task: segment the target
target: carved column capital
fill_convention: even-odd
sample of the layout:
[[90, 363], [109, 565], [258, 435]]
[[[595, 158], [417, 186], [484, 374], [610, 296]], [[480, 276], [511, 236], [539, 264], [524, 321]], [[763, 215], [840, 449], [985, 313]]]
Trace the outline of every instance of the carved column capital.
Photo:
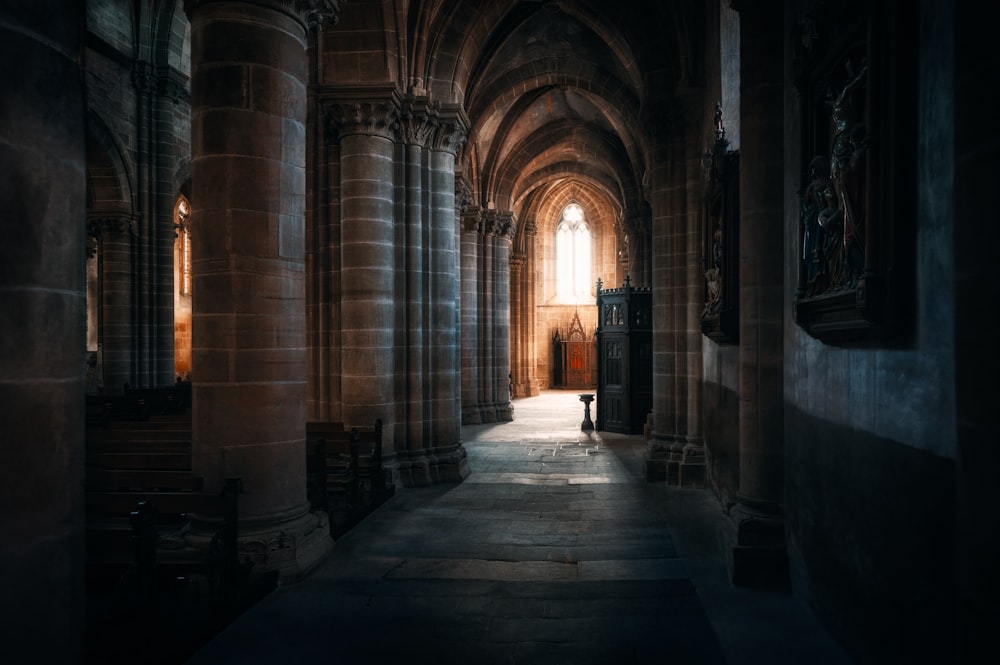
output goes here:
[[397, 91], [393, 88], [368, 91], [347, 91], [329, 96], [323, 100], [322, 104], [329, 129], [340, 137], [351, 135], [370, 135], [395, 140], [400, 127], [400, 99]]
[[456, 207], [463, 211], [468, 207], [472, 205], [473, 199], [471, 182], [464, 175], [456, 173], [455, 178], [455, 199]]
[[493, 210], [487, 212], [485, 221], [486, 227], [486, 234], [508, 241], [512, 240], [516, 226], [513, 213], [508, 211], [499, 211]]
[[236, 2], [264, 7], [278, 11], [290, 16], [301, 23], [304, 29], [310, 30], [317, 29], [325, 24], [335, 24], [339, 18], [340, 8], [344, 0], [184, 0], [184, 9], [189, 18], [201, 7], [222, 2], [232, 3]]
[[426, 147], [430, 145], [431, 138], [436, 129], [436, 111], [426, 98], [416, 98], [408, 95], [401, 105], [399, 116], [399, 131], [400, 137], [405, 144]]
[[117, 213], [111, 212], [88, 213], [87, 222], [88, 235], [96, 238], [106, 234], [119, 234], [128, 232], [134, 235], [138, 235], [136, 226], [138, 219], [136, 215], [126, 212]]
[[432, 147], [437, 150], [444, 151], [456, 155], [461, 147], [465, 142], [468, 134], [469, 123], [462, 109], [456, 106], [450, 106], [440, 110], [437, 115], [437, 124]]
[[159, 78], [156, 73], [152, 64], [146, 61], [140, 60], [136, 61], [132, 73], [132, 82], [135, 89], [140, 95], [144, 94], [149, 95], [156, 93], [159, 86]]
[[460, 217], [462, 230], [467, 232], [476, 233], [480, 233], [484, 231], [484, 213], [483, 209], [477, 206], [466, 206], [463, 210]]

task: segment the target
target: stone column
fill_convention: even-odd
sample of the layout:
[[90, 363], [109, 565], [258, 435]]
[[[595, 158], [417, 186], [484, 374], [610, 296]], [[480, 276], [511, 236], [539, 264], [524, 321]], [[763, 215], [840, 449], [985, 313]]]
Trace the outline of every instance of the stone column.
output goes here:
[[514, 252], [510, 259], [510, 281], [511, 285], [510, 300], [510, 353], [513, 377], [512, 387], [513, 397], [523, 397], [527, 360], [525, 354], [525, 328], [526, 324], [523, 317], [523, 308], [524, 280], [523, 271], [525, 263], [525, 255], [520, 252]]
[[536, 396], [540, 393], [537, 368], [538, 351], [537, 344], [537, 320], [536, 301], [537, 273], [538, 267], [535, 256], [537, 235], [537, 221], [532, 218], [521, 222], [524, 224], [525, 246], [524, 291], [523, 309], [525, 318], [525, 355], [527, 362], [524, 387], [526, 397]]
[[730, 574], [734, 583], [752, 585], [787, 585], [787, 556], [781, 507], [784, 483], [783, 450], [783, 245], [781, 241], [783, 220], [783, 74], [782, 3], [745, 3], [740, 6], [742, 162], [755, 167], [740, 169], [741, 214], [740, 257], [739, 424], [739, 490], [730, 515], [734, 528], [729, 556]]
[[467, 124], [457, 112], [442, 112], [439, 117], [430, 152], [431, 218], [430, 287], [431, 311], [429, 353], [436, 360], [431, 367], [432, 433], [431, 443], [435, 447], [452, 447], [459, 442], [460, 410], [457, 405], [460, 393], [456, 370], [451, 361], [454, 357], [454, 350], [459, 344], [455, 328], [458, 287], [458, 239], [455, 233], [455, 159], [459, 146], [464, 142]]
[[5, 509], [0, 547], [0, 632], [4, 662], [32, 665], [84, 662], [85, 643], [84, 552], [84, 494], [83, 490], [86, 282], [85, 103], [81, 71], [84, 3], [62, 3], [56, 11], [46, 4], [17, 0], [0, 4], [0, 62], [9, 63], [0, 81], [0, 189], [5, 208], [0, 220], [4, 241], [0, 246], [0, 402], [4, 416], [0, 461], [0, 500]]
[[[676, 298], [681, 295], [677, 289], [677, 228], [679, 224], [676, 205], [681, 185], [676, 182], [678, 169], [679, 137], [675, 128], [660, 128], [653, 138], [656, 154], [653, 168], [648, 177], [647, 196], [651, 204], [652, 226], [652, 251], [651, 255], [653, 336], [653, 426], [647, 446], [647, 480], [666, 480], [671, 463], [675, 478], [682, 446], [677, 437], [678, 377], [677, 356], [678, 332], [675, 314]], [[669, 100], [661, 104], [669, 105]]]
[[426, 259], [434, 248], [425, 246], [430, 220], [425, 219], [425, 184], [428, 168], [426, 157], [427, 149], [434, 127], [425, 101], [407, 99], [400, 117], [400, 133], [404, 145], [405, 233], [405, 322], [402, 333], [406, 341], [406, 391], [404, 403], [405, 449], [416, 452], [427, 446], [430, 425], [424, 385], [430, 380], [424, 374], [430, 361], [427, 355], [429, 321], [425, 317], [428, 301], [428, 283]]
[[479, 271], [481, 262], [480, 251], [480, 230], [482, 223], [482, 209], [470, 205], [463, 212], [461, 220], [461, 403], [461, 421], [463, 425], [481, 423], [480, 399], [479, 328]]
[[[684, 333], [682, 354], [684, 358], [683, 391], [685, 414], [683, 432], [684, 443], [678, 470], [678, 484], [682, 486], [702, 486], [705, 480], [705, 453], [701, 411], [701, 389], [703, 373], [703, 366], [701, 322], [704, 282], [703, 274], [702, 225], [699, 184], [702, 172], [702, 154], [700, 145], [693, 141], [687, 141], [685, 159], [685, 219], [683, 247], [683, 307], [682, 316]], [[688, 98], [687, 108], [692, 116], [698, 116], [697, 106]]]
[[[1000, 353], [990, 326], [983, 324], [983, 304], [1000, 302], [1000, 267], [994, 253], [1000, 238], [998, 225], [983, 222], [993, 216], [995, 160], [1000, 141], [995, 131], [981, 132], [974, 122], [964, 121], [977, 115], [984, 99], [982, 83], [994, 75], [998, 55], [990, 48], [986, 58], [982, 46], [995, 37], [992, 22], [983, 20], [977, 6], [969, 3], [941, 3], [933, 27], [935, 43], [949, 35], [947, 12], [954, 12], [952, 35], [961, 35], [954, 45], [954, 62], [923, 65], [944, 79], [940, 85], [928, 85], [920, 95], [933, 96], [942, 109], [953, 107], [953, 116], [943, 113], [954, 132], [954, 228], [955, 400], [957, 437], [956, 484], [957, 608], [955, 615], [958, 631], [956, 662], [975, 662], [995, 646], [997, 598], [1000, 594], [1000, 579], [996, 574], [996, 554], [1000, 549], [1000, 530], [996, 529], [995, 495], [996, 471], [1000, 466], [1000, 450], [996, 435], [1000, 428], [1000, 412], [996, 404], [996, 368], [1000, 366]], [[934, 155], [935, 167], [927, 176], [940, 174], [936, 149], [944, 149], [944, 136], [938, 135], [940, 141], [928, 140], [923, 157]], [[953, 102], [946, 88], [954, 84]]]
[[399, 114], [399, 100], [394, 91], [373, 92], [370, 98], [344, 93], [355, 99], [329, 105], [331, 117], [340, 134], [341, 200], [340, 254], [341, 276], [341, 384], [344, 423], [368, 426], [378, 418], [383, 419], [386, 450], [394, 450], [392, 435], [396, 418], [393, 384], [394, 309], [394, 133]]
[[509, 266], [514, 226], [513, 214], [509, 212], [502, 212], [497, 214], [494, 236], [494, 264], [493, 325], [491, 331], [493, 338], [493, 350], [495, 387], [493, 392], [496, 406], [496, 422], [512, 421], [513, 417], [509, 385], [511, 371], [510, 360], [510, 291]]
[[106, 394], [122, 394], [124, 384], [130, 384], [136, 387], [133, 369], [133, 325], [132, 294], [133, 290], [132, 253], [134, 218], [130, 213], [123, 212], [115, 215], [100, 214], [88, 216], [88, 224], [92, 233], [98, 237], [98, 253], [100, 284], [100, 313], [99, 342], [103, 351], [101, 365]]
[[461, 420], [461, 387], [454, 361], [460, 342], [456, 324], [459, 314], [456, 310], [459, 294], [458, 238], [456, 234], [455, 205], [455, 168], [457, 151], [466, 138], [468, 122], [459, 108], [447, 108], [440, 111], [430, 150], [430, 195], [431, 199], [430, 242], [430, 317], [428, 353], [432, 360], [430, 381], [431, 429], [431, 452], [434, 458], [433, 477], [435, 481], [458, 482], [468, 475], [465, 451], [461, 446], [460, 424]]
[[139, 60], [131, 76], [136, 95], [137, 186], [134, 248], [131, 278], [135, 285], [131, 316], [134, 322], [132, 347], [134, 385], [141, 387], [168, 386], [174, 384], [174, 249], [175, 233], [173, 211], [176, 193], [173, 188], [174, 169], [181, 155], [175, 151], [173, 140], [175, 106], [186, 93], [184, 77], [164, 65], [157, 66], [145, 60]]
[[[245, 492], [240, 499], [240, 540], [256, 571], [277, 570], [285, 581], [298, 578], [320, 561], [332, 545], [323, 515], [312, 513], [306, 499], [305, 466], [306, 376], [304, 258], [306, 47], [305, 3], [191, 0], [184, 5], [191, 21], [192, 99], [192, 226], [195, 236], [193, 263], [193, 469], [206, 477], [206, 492], [219, 491], [227, 477], [241, 477]], [[191, 543], [207, 547], [213, 516], [205, 516], [206, 525], [194, 528]]]
[[478, 309], [479, 323], [478, 329], [479, 337], [477, 360], [479, 368], [478, 405], [480, 412], [480, 422], [485, 423], [496, 422], [496, 404], [494, 395], [495, 383], [495, 357], [493, 343], [494, 312], [495, 266], [494, 260], [495, 248], [493, 239], [495, 211], [488, 210], [483, 213], [483, 221], [479, 238], [480, 249], [479, 254], [480, 262], [478, 268]]

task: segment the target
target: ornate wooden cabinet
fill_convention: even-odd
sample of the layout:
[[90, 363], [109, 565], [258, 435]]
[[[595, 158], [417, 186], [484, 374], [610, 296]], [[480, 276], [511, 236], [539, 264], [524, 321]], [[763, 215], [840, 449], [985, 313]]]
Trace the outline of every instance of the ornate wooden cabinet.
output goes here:
[[598, 322], [598, 345], [596, 428], [600, 430], [630, 434], [642, 433], [646, 417], [652, 406], [652, 302], [650, 288], [634, 288], [627, 276], [624, 285], [616, 289], [603, 289], [600, 280], [597, 286]]
[[555, 368], [555, 383], [560, 387], [567, 388], [592, 389], [595, 385], [595, 342], [587, 337], [577, 311], [569, 328], [566, 339], [562, 339], [557, 332], [554, 338]]

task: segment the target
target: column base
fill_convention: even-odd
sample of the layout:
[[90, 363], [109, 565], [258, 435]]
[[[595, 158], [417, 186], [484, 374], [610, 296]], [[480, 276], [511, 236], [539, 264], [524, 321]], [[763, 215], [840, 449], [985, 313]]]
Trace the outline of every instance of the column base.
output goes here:
[[462, 482], [470, 473], [466, 451], [460, 443], [447, 447], [416, 451], [406, 451], [389, 455], [384, 458], [384, 466], [392, 475], [393, 481], [397, 486], [406, 488], [419, 487], [427, 487], [437, 484]]
[[[333, 549], [334, 543], [330, 535], [328, 515], [322, 511], [310, 512], [305, 509], [281, 514], [239, 520], [238, 547], [239, 561], [252, 561], [251, 578], [277, 573], [279, 583], [289, 583], [299, 581], [320, 564]], [[209, 550], [216, 523], [197, 520], [192, 520], [192, 528], [185, 540], [192, 548]]]
[[782, 590], [790, 590], [789, 566], [783, 516], [778, 513], [766, 511], [737, 502], [729, 511], [732, 528], [724, 534], [724, 547], [726, 551], [727, 567], [731, 583], [736, 586]]
[[463, 445], [461, 443], [448, 447], [434, 449], [437, 470], [435, 474], [438, 483], [456, 483], [461, 482], [471, 474], [468, 464], [467, 453]]
[[509, 402], [504, 403], [498, 403], [496, 407], [496, 422], [508, 422], [513, 421], [513, 406]]
[[461, 416], [461, 425], [477, 425], [482, 423], [479, 408], [471, 408], [469, 409], [463, 409]]
[[495, 405], [483, 404], [479, 404], [479, 412], [480, 424], [486, 424], [496, 422], [496, 416], [497, 412]]
[[647, 450], [645, 464], [646, 478], [647, 482], [668, 482], [669, 469], [668, 465], [669, 461], [671, 442], [666, 440], [651, 438], [647, 440]]
[[683, 447], [681, 460], [678, 466], [678, 484], [683, 487], [689, 487], [700, 488], [705, 487], [706, 471], [704, 445], [699, 441], [691, 441]]

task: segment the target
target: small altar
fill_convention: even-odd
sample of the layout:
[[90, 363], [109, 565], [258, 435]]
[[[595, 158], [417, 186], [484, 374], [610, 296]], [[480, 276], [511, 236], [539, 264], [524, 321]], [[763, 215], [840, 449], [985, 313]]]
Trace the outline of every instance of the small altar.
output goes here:
[[593, 388], [596, 384], [596, 342], [587, 335], [580, 320], [578, 311], [576, 312], [564, 339], [557, 330], [553, 337], [553, 351], [555, 359], [554, 385], [561, 388], [584, 389]]

